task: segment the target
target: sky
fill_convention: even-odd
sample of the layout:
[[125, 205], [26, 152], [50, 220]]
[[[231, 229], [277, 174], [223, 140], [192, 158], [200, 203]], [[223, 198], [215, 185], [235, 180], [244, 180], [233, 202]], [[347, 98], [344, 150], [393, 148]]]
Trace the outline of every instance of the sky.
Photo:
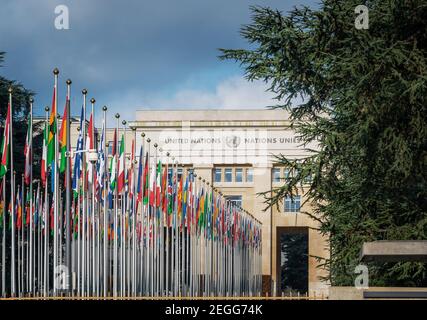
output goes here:
[[[65, 80], [69, 78], [73, 81], [71, 99], [72, 115], [78, 115], [82, 102], [81, 90], [87, 87], [89, 99], [95, 97], [97, 109], [107, 104], [110, 113], [120, 112], [122, 119], [133, 120], [135, 110], [148, 108], [161, 109], [217, 108], [221, 109], [260, 108], [275, 104], [272, 93], [266, 92], [267, 85], [262, 82], [249, 82], [243, 78], [243, 69], [234, 61], [220, 61], [218, 48], [248, 48], [248, 44], [239, 34], [240, 26], [250, 23], [250, 5], [266, 6], [286, 12], [296, 5], [314, 5], [315, 1], [301, 0], [126, 0], [121, 1], [105, 0], [2, 0], [0, 14], [0, 51], [6, 51], [5, 61], [0, 69], [0, 75], [19, 81], [26, 87], [36, 92], [35, 103], [35, 114], [43, 115], [44, 106], [51, 104], [53, 83], [52, 69], [59, 67], [59, 112], [62, 112], [65, 101]], [[58, 30], [55, 26], [55, 19], [60, 15], [54, 11], [59, 4], [68, 7], [69, 30]]]

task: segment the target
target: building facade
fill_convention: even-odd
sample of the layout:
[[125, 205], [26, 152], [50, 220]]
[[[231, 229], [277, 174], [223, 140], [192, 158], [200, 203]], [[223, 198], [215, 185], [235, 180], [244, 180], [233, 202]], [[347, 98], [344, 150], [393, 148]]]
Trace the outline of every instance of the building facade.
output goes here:
[[[274, 155], [282, 154], [289, 158], [299, 159], [309, 154], [307, 148], [316, 149], [315, 145], [302, 147], [297, 135], [290, 127], [289, 114], [283, 110], [210, 110], [138, 110], [135, 114], [135, 119], [127, 122], [126, 129], [119, 120], [119, 137], [125, 131], [126, 153], [130, 159], [132, 140], [135, 139], [136, 157], [143, 142], [145, 148], [151, 148], [150, 154], [154, 155], [154, 144], [158, 143], [157, 156], [162, 158], [162, 163], [175, 161], [184, 166], [180, 170], [191, 169], [233, 201], [251, 214], [262, 223], [262, 268], [264, 293], [279, 295], [285, 290], [282, 284], [284, 273], [282, 265], [286, 263], [286, 256], [283, 251], [283, 235], [300, 234], [307, 243], [302, 252], [296, 252], [299, 257], [305, 256], [306, 267], [298, 271], [308, 284], [304, 292], [311, 296], [328, 296], [329, 284], [320, 279], [327, 276], [327, 271], [320, 267], [321, 262], [315, 257], [327, 258], [329, 254], [327, 239], [316, 230], [318, 223], [302, 212], [312, 212], [311, 203], [304, 203], [304, 193], [306, 188], [302, 185], [295, 199], [285, 199], [278, 207], [267, 207], [264, 196], [260, 195], [282, 185], [286, 176], [293, 174], [287, 168], [276, 165]], [[79, 118], [72, 118], [70, 130], [72, 149], [76, 147], [79, 128]], [[105, 140], [110, 154], [113, 143], [114, 129], [108, 127]], [[43, 121], [43, 118], [36, 118], [35, 122]], [[100, 128], [96, 132], [98, 142]]]
[[[304, 186], [302, 186], [298, 196], [293, 199], [285, 199], [279, 208], [267, 208], [264, 197], [260, 193], [267, 192], [284, 183], [283, 178], [291, 173], [287, 168], [276, 166], [274, 155], [283, 154], [290, 158], [301, 158], [309, 153], [301, 144], [294, 131], [290, 129], [289, 114], [282, 110], [138, 110], [135, 119], [127, 123], [132, 130], [126, 130], [126, 152], [130, 154], [132, 137], [136, 137], [136, 151], [143, 142], [148, 146], [146, 139], [151, 138], [150, 148], [154, 148], [154, 143], [158, 144], [158, 155], [164, 157], [168, 151], [171, 157], [165, 161], [176, 161], [188, 168], [194, 169], [197, 174], [222, 192], [226, 196], [252, 214], [262, 223], [262, 267], [264, 287], [271, 294], [280, 294], [284, 290], [281, 284], [283, 275], [281, 266], [285, 259], [281, 247], [281, 238], [284, 233], [303, 233], [307, 241], [307, 252], [301, 252], [307, 259], [306, 277], [308, 295], [327, 295], [328, 285], [319, 278], [327, 275], [327, 271], [319, 267], [320, 263], [315, 257], [327, 258], [329, 253], [326, 239], [316, 231], [317, 223], [301, 211], [311, 211], [310, 204], [302, 204], [304, 200]], [[107, 142], [113, 139], [112, 130], [108, 131]], [[144, 139], [140, 133], [146, 134]], [[317, 146], [307, 146], [313, 149]]]

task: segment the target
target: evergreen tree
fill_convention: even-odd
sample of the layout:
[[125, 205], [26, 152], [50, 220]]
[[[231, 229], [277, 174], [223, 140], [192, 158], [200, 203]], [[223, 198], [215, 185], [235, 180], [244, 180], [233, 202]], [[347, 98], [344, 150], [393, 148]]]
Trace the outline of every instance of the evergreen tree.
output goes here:
[[[315, 203], [315, 210], [310, 216], [319, 222], [321, 233], [329, 236], [330, 258], [324, 264], [330, 271], [329, 279], [333, 285], [354, 285], [354, 267], [359, 263], [359, 253], [363, 242], [377, 240], [425, 240], [427, 232], [427, 47], [427, 6], [425, 0], [397, 1], [324, 0], [317, 9], [298, 7], [285, 14], [269, 8], [253, 7], [252, 23], [243, 27], [241, 33], [253, 47], [249, 50], [222, 50], [222, 59], [234, 59], [242, 64], [249, 80], [261, 79], [269, 83], [269, 90], [276, 94], [278, 104], [272, 107], [289, 109], [292, 125], [305, 145], [314, 141], [319, 147], [299, 163], [280, 154], [276, 161], [291, 168], [299, 169], [297, 175], [288, 179], [284, 185], [273, 190], [273, 195], [265, 200], [268, 206], [278, 206], [286, 196], [294, 194], [304, 178], [313, 176], [304, 200]], [[400, 262], [369, 265], [370, 285], [427, 285], [426, 263]], [[369, 9], [369, 28], [362, 30], [355, 28], [355, 8], [363, 2]], [[294, 105], [297, 98], [303, 101]]]
[[[21, 176], [24, 172], [25, 158], [23, 155], [26, 135], [28, 127], [28, 118], [30, 111], [30, 105], [29, 100], [35, 94], [30, 90], [25, 88], [22, 84], [17, 81], [7, 79], [0, 75], [0, 139], [2, 139], [5, 120], [7, 112], [7, 108], [9, 100], [9, 95], [8, 90], [11, 86], [13, 90], [12, 100], [13, 108], [13, 126], [14, 160], [14, 169], [17, 173], [17, 184], [21, 184]], [[39, 129], [40, 125], [35, 125], [33, 128], [34, 135], [33, 146], [33, 158], [36, 163], [41, 151], [41, 141]], [[5, 52], [0, 52], [0, 69], [4, 60]], [[39, 166], [33, 166], [34, 175], [36, 178], [39, 171]], [[9, 174], [7, 174], [7, 179], [9, 179]]]

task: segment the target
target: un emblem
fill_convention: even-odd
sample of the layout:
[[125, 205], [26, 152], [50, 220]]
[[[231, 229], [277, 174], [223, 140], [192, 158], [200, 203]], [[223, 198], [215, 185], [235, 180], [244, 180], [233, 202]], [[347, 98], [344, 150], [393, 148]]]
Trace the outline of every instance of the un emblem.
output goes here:
[[233, 148], [237, 148], [240, 144], [241, 140], [240, 137], [239, 137], [235, 135], [231, 135], [226, 137], [226, 143], [228, 147]]

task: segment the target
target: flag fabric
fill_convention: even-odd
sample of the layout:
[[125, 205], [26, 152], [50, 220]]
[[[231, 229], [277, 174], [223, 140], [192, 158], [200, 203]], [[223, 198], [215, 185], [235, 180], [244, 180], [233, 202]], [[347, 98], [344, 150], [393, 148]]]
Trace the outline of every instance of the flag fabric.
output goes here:
[[[86, 140], [86, 146], [85, 144], [86, 149], [93, 150], [94, 148], [94, 131], [93, 116], [91, 112]], [[87, 169], [87, 178], [89, 183], [93, 182], [93, 167], [89, 160], [89, 157], [86, 157]]]
[[59, 170], [61, 174], [65, 171], [67, 162], [66, 160], [67, 144], [67, 129], [68, 131], [67, 124], [67, 111], [69, 102], [69, 98], [67, 97], [61, 124], [61, 127], [59, 135], [60, 149], [61, 158], [60, 159], [60, 168]]
[[161, 203], [161, 171], [162, 165], [160, 160], [159, 160], [157, 165], [156, 178], [156, 189], [155, 187], [156, 193], [156, 207], [160, 207]]
[[114, 133], [113, 144], [111, 161], [110, 162], [110, 188], [111, 192], [114, 192], [116, 184], [116, 172], [117, 162], [116, 158], [117, 140], [117, 130], [115, 130]]
[[9, 152], [10, 136], [11, 114], [11, 108], [9, 103], [8, 105], [7, 115], [6, 118], [5, 125], [2, 142], [1, 149], [1, 155], [2, 155], [0, 167], [0, 178], [1, 178], [6, 174], [8, 170]]
[[46, 185], [47, 171], [47, 150], [48, 138], [49, 126], [47, 121], [46, 120], [45, 124], [43, 142], [42, 152], [41, 167], [40, 171], [41, 173], [41, 180], [44, 187]]
[[[75, 155], [73, 173], [72, 184], [72, 188], [74, 192], [74, 193], [75, 198], [78, 194], [79, 184], [79, 180], [81, 175], [82, 169], [82, 160], [83, 142], [83, 136], [82, 129], [79, 132], [76, 148], [76, 152]], [[80, 128], [82, 128], [83, 128], [84, 110], [82, 105], [81, 111], [80, 122]]]
[[18, 186], [18, 191], [16, 195], [15, 211], [17, 216], [16, 223], [16, 227], [18, 230], [21, 229], [22, 223], [22, 214], [21, 197], [20, 186]]
[[25, 145], [24, 149], [25, 163], [24, 176], [25, 184], [28, 185], [30, 184], [31, 169], [32, 165], [31, 162], [32, 142], [32, 132], [31, 118], [29, 118], [28, 121], [28, 126]]
[[47, 161], [47, 165], [51, 165], [55, 159], [55, 143], [57, 128], [57, 124], [56, 99], [56, 88], [54, 88], [52, 103], [52, 108], [50, 117], [49, 122], [49, 131], [48, 140]]
[[154, 162], [151, 167], [150, 179], [149, 181], [150, 185], [149, 196], [149, 204], [154, 207], [156, 198], [155, 194], [156, 190], [156, 166]]
[[[98, 148], [97, 172], [97, 179], [96, 177], [97, 185], [97, 190], [98, 190], [102, 191], [97, 193], [100, 195], [102, 194], [104, 177], [105, 165], [104, 144], [105, 146], [104, 138], [105, 140], [105, 123], [103, 122], [102, 126], [101, 139]], [[101, 195], [100, 198], [102, 198]]]
[[142, 166], [143, 160], [143, 149], [142, 144], [140, 148], [139, 159], [138, 173], [137, 180], [137, 185], [136, 189], [137, 195], [136, 210], [138, 210], [138, 204], [142, 202], [143, 186], [142, 182], [143, 176], [143, 164]]
[[125, 179], [125, 168], [124, 147], [124, 136], [122, 133], [122, 138], [121, 138], [119, 155], [118, 170], [118, 180], [117, 185], [118, 189], [118, 193], [121, 193], [124, 187]]
[[145, 205], [148, 204], [149, 200], [149, 197], [148, 192], [150, 187], [149, 186], [149, 180], [148, 173], [149, 169], [148, 166], [148, 152], [146, 152], [145, 161], [144, 171], [143, 176], [143, 187], [142, 185], [143, 191], [143, 202]]

